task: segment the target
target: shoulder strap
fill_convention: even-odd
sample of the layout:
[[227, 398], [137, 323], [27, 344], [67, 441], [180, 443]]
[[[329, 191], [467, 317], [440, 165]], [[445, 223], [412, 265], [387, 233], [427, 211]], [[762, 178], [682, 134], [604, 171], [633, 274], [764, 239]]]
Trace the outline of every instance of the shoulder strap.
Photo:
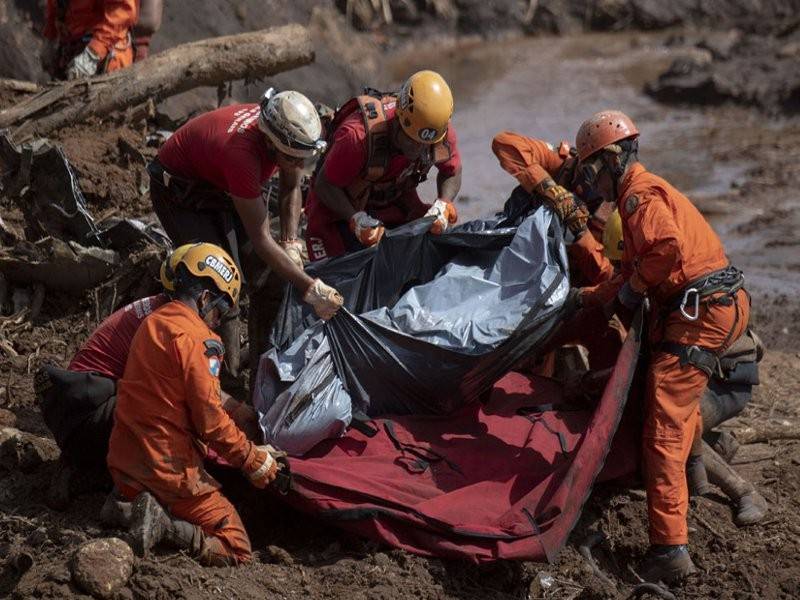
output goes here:
[[367, 157], [363, 174], [366, 181], [375, 182], [380, 180], [388, 167], [390, 143], [389, 136], [389, 126], [386, 113], [387, 109], [392, 108], [396, 102], [396, 97], [387, 95], [379, 98], [373, 95], [361, 95], [356, 98], [363, 118], [367, 139]]

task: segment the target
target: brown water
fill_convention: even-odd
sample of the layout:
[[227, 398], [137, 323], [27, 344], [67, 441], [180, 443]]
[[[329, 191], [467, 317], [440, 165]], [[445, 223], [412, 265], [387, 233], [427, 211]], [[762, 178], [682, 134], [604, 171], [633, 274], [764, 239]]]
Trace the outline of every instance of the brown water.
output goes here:
[[[656, 77], [679, 53], [663, 47], [663, 35], [594, 34], [553, 38], [529, 38], [491, 43], [467, 43], [434, 52], [418, 49], [395, 57], [390, 66], [396, 80], [423, 66], [440, 71], [453, 87], [456, 108], [453, 120], [457, 130], [464, 168], [460, 213], [463, 218], [474, 218], [500, 208], [515, 183], [499, 166], [489, 146], [493, 135], [507, 129], [556, 144], [562, 140], [572, 142], [580, 122], [591, 114], [605, 108], [618, 108], [631, 115], [641, 129], [640, 157], [649, 169], [663, 176], [694, 198], [727, 192], [733, 183], [743, 176], [749, 164], [716, 161], [713, 157], [737, 142], [743, 128], [765, 128], [763, 120], [746, 111], [732, 119], [728, 110], [723, 118], [717, 118], [713, 112], [663, 107], [642, 93], [644, 83]], [[435, 196], [435, 185], [428, 181], [423, 193], [425, 198]]]

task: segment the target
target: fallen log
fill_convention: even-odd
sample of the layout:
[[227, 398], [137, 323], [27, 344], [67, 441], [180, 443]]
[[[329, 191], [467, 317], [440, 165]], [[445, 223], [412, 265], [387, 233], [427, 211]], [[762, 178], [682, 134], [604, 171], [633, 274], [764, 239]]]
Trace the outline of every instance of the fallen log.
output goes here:
[[740, 443], [747, 444], [751, 444], [767, 442], [774, 440], [791, 440], [800, 439], [800, 428], [797, 424], [786, 421], [768, 422], [760, 424], [757, 427], [751, 426], [735, 430], [736, 438]]
[[201, 86], [216, 86], [224, 82], [242, 79], [257, 79], [305, 65], [314, 60], [314, 50], [309, 31], [301, 25], [288, 25], [282, 27], [204, 40], [181, 45], [155, 55], [128, 68], [88, 79], [64, 82], [46, 89], [18, 104], [0, 112], [0, 129], [11, 128], [13, 140], [18, 143], [32, 136], [45, 136], [56, 129], [95, 117], [103, 117], [113, 112], [142, 104], [151, 98], [158, 100]]
[[0, 91], [7, 91], [23, 93], [37, 93], [41, 88], [38, 84], [28, 81], [24, 81], [12, 79], [0, 79]]

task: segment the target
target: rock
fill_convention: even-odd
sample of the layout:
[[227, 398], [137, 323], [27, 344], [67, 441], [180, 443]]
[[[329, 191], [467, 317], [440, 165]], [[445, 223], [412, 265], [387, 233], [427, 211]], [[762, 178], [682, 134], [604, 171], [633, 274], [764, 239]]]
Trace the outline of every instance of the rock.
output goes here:
[[727, 32], [718, 32], [710, 34], [700, 41], [696, 46], [710, 51], [714, 59], [723, 60], [728, 60], [731, 56], [736, 45], [740, 42], [742, 35], [739, 30], [734, 29]]
[[133, 571], [134, 554], [129, 545], [118, 538], [103, 538], [86, 543], [79, 548], [73, 557], [71, 567], [73, 578], [79, 587], [96, 598], [110, 598], [127, 583]]
[[0, 470], [19, 470], [27, 473], [33, 471], [43, 463], [58, 459], [59, 450], [54, 441], [46, 438], [42, 438], [14, 428], [5, 427], [0, 429]]
[[0, 409], [0, 428], [13, 428], [16, 424], [16, 415], [12, 412], [8, 410], [4, 409]]
[[781, 58], [800, 58], [800, 41], [795, 41], [784, 44], [778, 51], [778, 56]]

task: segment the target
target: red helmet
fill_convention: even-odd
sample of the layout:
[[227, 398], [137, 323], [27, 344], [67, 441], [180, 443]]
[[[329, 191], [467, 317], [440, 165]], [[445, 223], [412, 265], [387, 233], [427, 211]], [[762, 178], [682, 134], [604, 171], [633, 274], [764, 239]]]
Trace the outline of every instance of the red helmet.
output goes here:
[[583, 123], [580, 128], [576, 137], [576, 145], [579, 159], [583, 161], [605, 147], [626, 139], [639, 136], [639, 132], [636, 126], [628, 116], [619, 111], [609, 110], [597, 113]]

